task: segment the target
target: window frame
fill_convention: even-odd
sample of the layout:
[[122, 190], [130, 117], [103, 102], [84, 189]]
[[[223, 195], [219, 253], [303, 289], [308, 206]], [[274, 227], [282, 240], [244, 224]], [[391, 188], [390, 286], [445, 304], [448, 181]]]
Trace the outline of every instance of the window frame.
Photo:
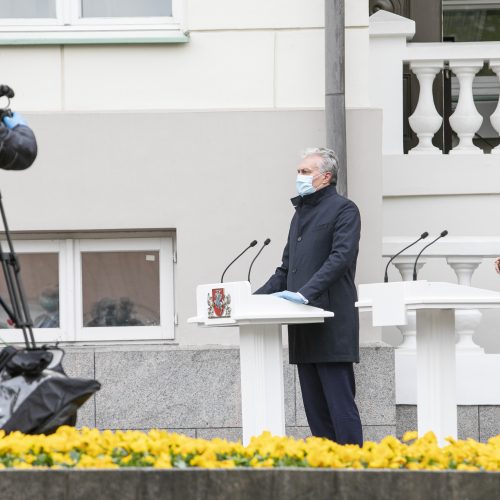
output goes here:
[[[175, 340], [174, 262], [174, 236], [116, 238], [73, 238], [36, 240], [32, 239], [15, 239], [14, 235], [13, 245], [17, 254], [28, 253], [58, 253], [59, 275], [59, 299], [60, 323], [59, 328], [33, 328], [36, 344], [51, 342], [65, 342], [85, 344], [98, 344], [102, 342], [120, 343], [134, 341]], [[82, 251], [159, 251], [160, 315], [160, 326], [95, 327], [83, 327], [83, 300], [81, 255]], [[24, 343], [22, 331], [17, 329], [0, 330], [0, 339], [6, 343]], [[5, 241], [1, 241], [3, 250], [7, 249]], [[21, 281], [23, 276], [21, 269]]]
[[[169, 243], [166, 238], [125, 238], [123, 239], [83, 239], [75, 240], [74, 254], [75, 258], [74, 280], [75, 286], [75, 340], [96, 342], [101, 341], [126, 340], [174, 340], [174, 314], [173, 287], [167, 287], [167, 273], [173, 278], [173, 250], [172, 239]], [[149, 251], [159, 251], [160, 313], [160, 326], [95, 327], [86, 327], [82, 325], [83, 312], [82, 263], [81, 254], [86, 251], [90, 252]], [[168, 307], [169, 303], [173, 307]]]
[[[68, 248], [67, 241], [59, 240], [22, 240], [18, 241], [13, 241], [14, 248], [17, 254], [30, 253], [28, 254], [45, 253], [58, 253], [58, 265], [59, 277], [58, 281], [59, 289], [59, 328], [33, 328], [33, 332], [37, 343], [67, 341], [66, 334], [71, 328], [71, 323], [70, 319], [73, 312], [73, 301], [69, 300], [68, 294], [61, 292], [68, 286], [66, 273], [61, 271], [68, 265]], [[21, 329], [0, 329], [0, 337], [4, 343], [24, 343], [24, 338]], [[7, 248], [7, 243], [2, 240], [1, 243], [4, 252]], [[21, 267], [21, 283], [22, 279], [23, 270]], [[4, 300], [9, 301], [8, 295]]]
[[146, 17], [81, 18], [81, 0], [56, 0], [56, 18], [0, 18], [0, 45], [47, 44], [125, 43], [178, 43], [187, 42], [189, 38], [183, 25], [183, 0], [172, 0], [172, 16]]

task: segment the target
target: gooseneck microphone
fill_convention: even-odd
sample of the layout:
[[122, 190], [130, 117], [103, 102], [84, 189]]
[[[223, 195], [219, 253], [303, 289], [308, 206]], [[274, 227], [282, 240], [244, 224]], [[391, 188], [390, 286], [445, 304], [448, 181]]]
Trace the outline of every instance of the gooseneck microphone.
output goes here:
[[384, 282], [387, 283], [388, 281], [388, 269], [391, 262], [398, 256], [406, 250], [414, 245], [423, 239], [427, 238], [429, 234], [428, 232], [425, 232], [421, 234], [419, 238], [409, 245], [391, 257], [386, 266], [384, 276]]
[[233, 263], [237, 260], [247, 251], [258, 243], [257, 240], [253, 240], [249, 245], [249, 246], [244, 249], [226, 268], [222, 274], [221, 278], [220, 283], [223, 283], [224, 276], [226, 272]]
[[417, 281], [417, 264], [420, 257], [424, 250], [426, 249], [440, 239], [448, 235], [448, 232], [449, 231], [445, 230], [440, 233], [441, 234], [423, 248], [417, 256], [415, 260], [413, 271], [413, 281]]
[[271, 241], [268, 237], [264, 242], [261, 248], [260, 248], [258, 252], [251, 262], [248, 273], [248, 282], [250, 282], [250, 276], [253, 265], [255, 261], [261, 253], [263, 251], [264, 247], [268, 245]]

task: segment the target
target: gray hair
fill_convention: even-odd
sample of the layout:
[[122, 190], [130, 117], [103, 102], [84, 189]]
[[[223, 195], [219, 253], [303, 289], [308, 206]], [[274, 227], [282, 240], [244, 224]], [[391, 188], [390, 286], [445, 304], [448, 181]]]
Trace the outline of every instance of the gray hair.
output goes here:
[[320, 159], [317, 164], [321, 173], [331, 173], [331, 184], [336, 185], [337, 183], [339, 167], [339, 161], [337, 155], [333, 150], [325, 148], [308, 148], [303, 152], [302, 157], [303, 158], [314, 156], [316, 156]]

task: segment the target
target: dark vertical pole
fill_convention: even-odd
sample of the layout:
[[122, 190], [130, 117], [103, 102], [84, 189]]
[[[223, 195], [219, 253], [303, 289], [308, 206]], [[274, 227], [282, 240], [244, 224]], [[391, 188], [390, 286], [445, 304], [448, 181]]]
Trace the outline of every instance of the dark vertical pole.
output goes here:
[[327, 147], [335, 150], [339, 158], [340, 166], [339, 177], [337, 187], [339, 193], [346, 197], [347, 193], [346, 121], [345, 116], [345, 43], [344, 0], [325, 0], [325, 88], [326, 142]]

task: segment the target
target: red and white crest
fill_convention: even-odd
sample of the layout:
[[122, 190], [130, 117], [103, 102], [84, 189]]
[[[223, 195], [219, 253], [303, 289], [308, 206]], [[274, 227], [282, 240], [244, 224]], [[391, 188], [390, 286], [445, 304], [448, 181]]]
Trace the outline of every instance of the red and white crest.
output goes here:
[[231, 309], [230, 305], [231, 301], [231, 297], [228, 293], [226, 296], [224, 288], [213, 288], [211, 294], [207, 294], [208, 314], [209, 319], [220, 318], [226, 318], [231, 317]]

